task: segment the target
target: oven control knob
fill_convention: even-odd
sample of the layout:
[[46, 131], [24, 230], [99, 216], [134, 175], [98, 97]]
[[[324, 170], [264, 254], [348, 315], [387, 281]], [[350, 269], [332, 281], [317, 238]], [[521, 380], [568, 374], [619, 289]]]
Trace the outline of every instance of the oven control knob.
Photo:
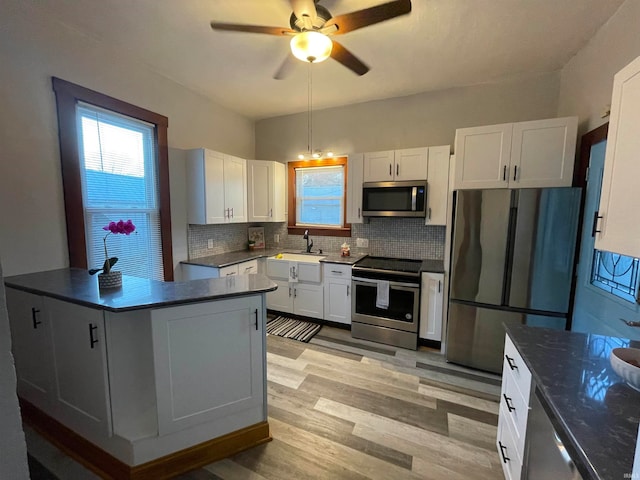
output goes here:
[[411, 313], [407, 313], [406, 315], [405, 313], [405, 317], [407, 320], [411, 320], [412, 319], [412, 315]]

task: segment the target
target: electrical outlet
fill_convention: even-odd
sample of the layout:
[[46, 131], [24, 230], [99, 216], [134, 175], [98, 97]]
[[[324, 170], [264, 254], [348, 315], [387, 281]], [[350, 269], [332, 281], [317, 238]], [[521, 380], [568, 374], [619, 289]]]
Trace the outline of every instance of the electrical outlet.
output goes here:
[[369, 240], [365, 238], [357, 238], [356, 241], [356, 246], [359, 248], [368, 248], [369, 246]]
[[279, 234], [274, 234], [274, 243], [278, 244], [280, 240], [280, 238]]
[[212, 249], [214, 247], [214, 243], [213, 239], [208, 239], [208, 245], [207, 243], [208, 249]]

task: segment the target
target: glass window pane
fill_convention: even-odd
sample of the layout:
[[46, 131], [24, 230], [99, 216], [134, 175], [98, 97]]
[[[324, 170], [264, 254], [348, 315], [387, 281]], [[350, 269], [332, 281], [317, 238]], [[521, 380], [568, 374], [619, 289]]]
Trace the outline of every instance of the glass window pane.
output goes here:
[[639, 259], [604, 251], [594, 250], [594, 255], [592, 265], [591, 284], [621, 298], [634, 303], [636, 302], [638, 290]]
[[312, 167], [296, 169], [296, 225], [313, 225], [339, 227], [343, 226], [344, 179], [344, 166], [331, 166], [329, 167]]

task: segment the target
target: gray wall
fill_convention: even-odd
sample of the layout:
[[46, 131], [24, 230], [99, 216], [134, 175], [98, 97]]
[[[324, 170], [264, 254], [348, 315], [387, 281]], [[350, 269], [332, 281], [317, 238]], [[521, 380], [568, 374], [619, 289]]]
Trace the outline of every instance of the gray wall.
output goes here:
[[[195, 93], [147, 69], [143, 62], [128, 57], [127, 52], [113, 49], [79, 33], [44, 15], [29, 2], [7, 0], [0, 2], [0, 97], [3, 103], [0, 112], [0, 144], [2, 148], [0, 171], [0, 253], [7, 275], [64, 267], [68, 265], [68, 259], [55, 102], [50, 76], [56, 76], [167, 116], [169, 120], [169, 146], [182, 149], [206, 147], [248, 158], [254, 155], [254, 123], [242, 116], [225, 109]], [[177, 218], [174, 223], [186, 238], [186, 226], [177, 224]]]
[[16, 379], [13, 358], [11, 351], [11, 344], [9, 324], [6, 307], [5, 293], [2, 269], [0, 264], [0, 433], [0, 478], [15, 480], [28, 479], [29, 475], [27, 466], [25, 436], [22, 430], [20, 414], [16, 393]]
[[565, 65], [561, 72], [561, 78], [558, 116], [575, 115], [580, 116], [580, 135], [606, 122], [609, 118], [602, 118], [602, 113], [610, 106], [614, 74], [640, 55], [640, 0], [627, 0], [619, 9], [579, 52]]
[[[560, 83], [558, 72], [496, 84], [489, 84], [444, 90], [317, 111], [313, 111], [313, 146], [340, 154], [440, 145], [453, 144], [456, 128], [555, 117], [557, 112]], [[256, 158], [283, 161], [295, 159], [297, 154], [307, 150], [307, 113], [302, 113], [262, 120], [256, 123]]]

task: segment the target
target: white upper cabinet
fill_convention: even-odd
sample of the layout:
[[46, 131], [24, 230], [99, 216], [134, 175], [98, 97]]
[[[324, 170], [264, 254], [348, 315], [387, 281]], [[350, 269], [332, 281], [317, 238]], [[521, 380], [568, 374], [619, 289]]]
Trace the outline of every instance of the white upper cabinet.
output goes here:
[[348, 158], [347, 183], [347, 223], [363, 223], [362, 208], [362, 187], [364, 171], [363, 154], [351, 154]]
[[560, 118], [468, 128], [456, 130], [455, 151], [456, 155], [454, 189], [515, 188], [558, 187], [572, 186], [577, 130], [577, 117]]
[[640, 56], [615, 75], [613, 89], [601, 195], [598, 215], [602, 217], [597, 226], [598, 233], [595, 238], [595, 248], [634, 257], [640, 257], [640, 201], [637, 192], [638, 179], [640, 174], [640, 136], [638, 130], [640, 123]]
[[450, 145], [443, 146], [428, 147], [427, 206], [426, 225], [447, 225], [447, 206], [449, 190], [450, 150]]
[[279, 162], [271, 161], [247, 160], [247, 176], [248, 186], [247, 190], [248, 208], [248, 222], [285, 222], [285, 165]]
[[196, 149], [188, 151], [187, 170], [188, 220], [189, 224], [213, 224], [239, 222], [247, 222], [247, 202], [246, 187], [247, 183], [246, 168], [246, 160], [206, 149]]
[[426, 180], [427, 176], [428, 162], [428, 151], [426, 147], [392, 151], [370, 152], [364, 154], [364, 182], [390, 181], [419, 180]]

